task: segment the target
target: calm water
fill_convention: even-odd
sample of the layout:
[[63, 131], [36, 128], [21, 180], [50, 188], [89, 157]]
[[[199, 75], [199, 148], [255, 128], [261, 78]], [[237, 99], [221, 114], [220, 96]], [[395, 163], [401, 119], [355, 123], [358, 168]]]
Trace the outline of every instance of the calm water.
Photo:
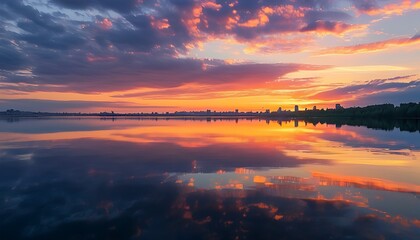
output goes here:
[[420, 239], [420, 132], [386, 131], [357, 127], [320, 124], [315, 125], [292, 121], [279, 123], [254, 120], [146, 120], [124, 119], [111, 120], [89, 119], [22, 119], [18, 121], [0, 120], [0, 240], [15, 239]]

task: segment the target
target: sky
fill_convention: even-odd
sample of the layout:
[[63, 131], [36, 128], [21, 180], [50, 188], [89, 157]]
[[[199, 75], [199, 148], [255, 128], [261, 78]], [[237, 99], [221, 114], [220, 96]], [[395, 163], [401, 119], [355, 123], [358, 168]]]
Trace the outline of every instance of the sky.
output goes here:
[[30, 111], [79, 112], [113, 111], [118, 112], [158, 112], [190, 110], [219, 110], [261, 111], [267, 109], [275, 110], [279, 107], [290, 110], [296, 104], [302, 108], [327, 108], [339, 103], [346, 107], [387, 103], [420, 102], [420, 0], [225, 0], [38, 0], [0, 0], [0, 112], [10, 108]]

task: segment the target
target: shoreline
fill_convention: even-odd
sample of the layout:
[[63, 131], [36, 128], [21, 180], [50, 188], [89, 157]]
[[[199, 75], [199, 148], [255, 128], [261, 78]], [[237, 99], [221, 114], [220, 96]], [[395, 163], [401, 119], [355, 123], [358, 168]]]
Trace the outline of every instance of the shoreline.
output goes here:
[[284, 116], [262, 115], [194, 115], [168, 115], [164, 114], [154, 115], [123, 115], [125, 114], [117, 115], [119, 114], [111, 115], [90, 114], [72, 115], [59, 115], [61, 114], [53, 115], [54, 114], [48, 115], [49, 114], [43, 115], [34, 114], [32, 115], [0, 115], [0, 119], [20, 118], [21, 119], [45, 119], [52, 118], [57, 119], [61, 118], [66, 119], [248, 119], [275, 120], [297, 120], [320, 119], [336, 119], [347, 120], [354, 119], [377, 120], [381, 120], [385, 121], [390, 120], [420, 120], [420, 117], [377, 117], [375, 116], [371, 117], [349, 116]]

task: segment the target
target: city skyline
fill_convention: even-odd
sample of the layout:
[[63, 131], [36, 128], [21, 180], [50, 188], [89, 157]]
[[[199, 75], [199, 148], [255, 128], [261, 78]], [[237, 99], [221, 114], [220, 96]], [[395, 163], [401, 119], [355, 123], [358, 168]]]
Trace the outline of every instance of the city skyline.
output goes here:
[[171, 119], [181, 117], [191, 118], [192, 119], [205, 117], [209, 119], [226, 118], [234, 118], [237, 120], [240, 118], [253, 118], [270, 120], [281, 120], [304, 119], [310, 121], [318, 121], [321, 119], [332, 121], [338, 120], [339, 122], [348, 121], [352, 122], [357, 121], [366, 122], [383, 120], [388, 121], [406, 119], [414, 121], [420, 117], [420, 103], [411, 102], [409, 103], [402, 103], [398, 105], [390, 104], [384, 104], [370, 105], [363, 107], [358, 106], [346, 108], [340, 104], [336, 103], [334, 108], [319, 109], [316, 105], [311, 108], [299, 109], [299, 105], [295, 105], [293, 110], [288, 109], [284, 109], [280, 106], [275, 112], [268, 109], [264, 111], [241, 111], [238, 109], [223, 111], [219, 111], [208, 109], [204, 110], [200, 110], [165, 112], [133, 112], [129, 113], [109, 111], [99, 112], [68, 112], [62, 111], [56, 112], [24, 111], [16, 109], [9, 109], [5, 111], [0, 111], [0, 118], [8, 120], [13, 120], [14, 118], [39, 117], [106, 117], [104, 118], [124, 117], [145, 118], [143, 119], [154, 118]]
[[[276, 111], [268, 108], [263, 111], [258, 109], [254, 110], [250, 110], [244, 111], [237, 108], [233, 109], [224, 109], [220, 110], [208, 109], [202, 109], [178, 110], [172, 111], [174, 112], [164, 111], [159, 112], [157, 111], [152, 111], [148, 112], [146, 111], [140, 113], [173, 113], [192, 112], [197, 112], [216, 113], [214, 112], [223, 113], [255, 113], [278, 112], [289, 112], [293, 111], [296, 112], [300, 111], [317, 110], [340, 109], [344, 109], [344, 107], [339, 104], [335, 104], [335, 106], [323, 108], [319, 108], [318, 109], [316, 105], [314, 105], [310, 108], [299, 109], [299, 105], [294, 105], [293, 108], [287, 109], [289, 108], [283, 108], [282, 106], [278, 106]], [[7, 105], [5, 109], [0, 109], [0, 112], [26, 111], [28, 110], [24, 109], [8, 108]], [[102, 113], [113, 113], [115, 112], [111, 109], [107, 110], [109, 111], [105, 111]], [[127, 113], [139, 113], [141, 112], [125, 112], [122, 114]], [[42, 112], [40, 111], [27, 111], [30, 112]], [[359, 106], [351, 106], [354, 107], [361, 107]], [[83, 113], [87, 113], [89, 112], [85, 112]]]
[[275, 111], [280, 107], [292, 110], [298, 104], [300, 109], [327, 108], [339, 103], [346, 107], [388, 103], [419, 102], [420, 86], [420, 28], [420, 0], [352, 0], [276, 1], [162, 0], [79, 1], [59, 0], [4, 0], [0, 4], [0, 105], [5, 109], [54, 112], [99, 112], [103, 111], [128, 112], [168, 112], [212, 109], [218, 111], [241, 109], [241, 111]]

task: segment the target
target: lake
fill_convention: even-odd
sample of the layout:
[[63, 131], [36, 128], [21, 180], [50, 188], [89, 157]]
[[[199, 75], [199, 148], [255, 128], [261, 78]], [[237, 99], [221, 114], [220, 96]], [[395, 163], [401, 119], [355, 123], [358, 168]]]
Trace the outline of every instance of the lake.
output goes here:
[[420, 239], [420, 131], [402, 131], [398, 128], [383, 130], [355, 126], [306, 123], [302, 121], [270, 121], [255, 119], [140, 119], [53, 118], [25, 119], [0, 119], [0, 239], [265, 239]]

